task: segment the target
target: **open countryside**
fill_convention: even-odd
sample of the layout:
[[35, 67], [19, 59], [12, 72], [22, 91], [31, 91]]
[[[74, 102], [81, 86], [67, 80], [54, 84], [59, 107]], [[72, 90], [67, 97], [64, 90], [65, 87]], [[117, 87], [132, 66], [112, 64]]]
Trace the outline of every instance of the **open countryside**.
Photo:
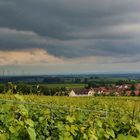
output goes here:
[[[0, 139], [3, 140], [15, 139], [20, 140], [55, 140], [59, 139], [66, 140], [109, 140], [140, 140], [140, 128], [139, 130], [140, 122], [140, 92], [140, 88], [139, 79], [140, 75], [137, 75], [134, 77], [131, 75], [120, 76], [115, 79], [115, 76], [106, 75], [105, 77], [101, 75], [84, 75], [76, 76], [78, 75], [67, 78], [68, 83], [65, 83], [65, 76], [56, 76], [55, 79], [57, 79], [57, 85], [53, 75], [53, 84], [50, 76], [45, 78], [38, 83], [35, 81], [41, 78], [36, 76], [35, 78], [31, 77], [25, 78], [22, 82], [20, 81], [21, 77], [2, 77], [3, 82], [0, 86], [0, 103], [1, 107], [0, 112], [1, 115], [0, 120], [1, 124], [0, 131]], [[5, 79], [13, 81], [6, 83]]]
[[60, 88], [62, 87], [71, 88], [69, 89], [74, 88], [84, 88], [88, 85], [86, 84], [43, 84], [45, 85], [42, 84], [41, 86], [45, 86], [49, 88], [55, 88], [59, 87]]
[[140, 140], [140, 0], [0, 0], [0, 140]]

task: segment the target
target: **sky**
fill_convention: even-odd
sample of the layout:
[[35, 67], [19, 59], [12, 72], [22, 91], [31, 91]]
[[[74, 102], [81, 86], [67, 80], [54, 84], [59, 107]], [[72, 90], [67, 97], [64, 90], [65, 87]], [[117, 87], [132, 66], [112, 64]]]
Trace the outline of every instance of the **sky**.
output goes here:
[[4, 73], [9, 75], [24, 74], [40, 74], [87, 73], [101, 73], [134, 72], [140, 72], [140, 1], [138, 0], [86, 0], [21, 0], [23, 1], [15, 0], [0, 0], [0, 74]]

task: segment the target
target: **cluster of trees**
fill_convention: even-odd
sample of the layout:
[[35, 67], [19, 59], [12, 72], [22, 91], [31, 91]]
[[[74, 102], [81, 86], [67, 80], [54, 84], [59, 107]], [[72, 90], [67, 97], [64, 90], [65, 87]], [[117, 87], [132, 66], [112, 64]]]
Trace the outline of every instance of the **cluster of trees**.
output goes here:
[[6, 94], [5, 93], [11, 94], [15, 94], [17, 93], [26, 95], [33, 94], [39, 95], [54, 96], [60, 96], [64, 95], [62, 96], [68, 95], [68, 90], [64, 87], [48, 88], [47, 86], [33, 85], [26, 84], [22, 83], [16, 84], [16, 85], [10, 82], [6, 84], [0, 84], [0, 93]]
[[108, 87], [112, 87], [112, 85], [120, 85], [129, 84], [133, 85], [137, 83], [137, 81], [129, 80], [119, 80], [115, 81], [111, 80], [105, 80], [99, 79], [101, 80], [97, 79], [99, 80], [95, 80], [87, 82], [87, 84], [86, 88], [97, 88], [103, 86]]
[[103, 86], [108, 87], [109, 85], [109, 87], [113, 85], [111, 84], [115, 84], [110, 81], [104, 80], [100, 80], [98, 81], [92, 81], [88, 82], [86, 88], [97, 88]]

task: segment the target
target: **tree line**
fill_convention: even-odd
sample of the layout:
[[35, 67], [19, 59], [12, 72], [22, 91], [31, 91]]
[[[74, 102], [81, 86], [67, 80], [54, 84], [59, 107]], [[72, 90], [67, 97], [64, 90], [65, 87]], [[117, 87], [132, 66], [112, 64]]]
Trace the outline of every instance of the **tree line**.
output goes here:
[[8, 84], [0, 84], [0, 93], [4, 94], [8, 93], [6, 94], [17, 94], [15, 93], [26, 95], [34, 94], [37, 95], [55, 96], [64, 96], [68, 95], [68, 90], [64, 87], [60, 87], [50, 88], [46, 86], [40, 85], [36, 84], [38, 85], [33, 85], [22, 83], [16, 84], [16, 85], [10, 82], [6, 83]]

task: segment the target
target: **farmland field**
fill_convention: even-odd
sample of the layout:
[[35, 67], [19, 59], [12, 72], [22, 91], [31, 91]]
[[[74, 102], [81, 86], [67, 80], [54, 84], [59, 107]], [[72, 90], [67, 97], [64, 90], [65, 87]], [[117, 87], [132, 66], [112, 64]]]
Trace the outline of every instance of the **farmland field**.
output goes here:
[[29, 96], [15, 95], [8, 95], [0, 94], [0, 105], [1, 103], [0, 112], [0, 140], [62, 140], [140, 140], [140, 97], [59, 97], [41, 96], [27, 95]]
[[59, 87], [59, 88], [63, 87], [70, 88], [85, 88], [83, 87], [87, 86], [87, 84], [42, 84], [40, 85], [45, 86], [49, 88], [54, 88]]

